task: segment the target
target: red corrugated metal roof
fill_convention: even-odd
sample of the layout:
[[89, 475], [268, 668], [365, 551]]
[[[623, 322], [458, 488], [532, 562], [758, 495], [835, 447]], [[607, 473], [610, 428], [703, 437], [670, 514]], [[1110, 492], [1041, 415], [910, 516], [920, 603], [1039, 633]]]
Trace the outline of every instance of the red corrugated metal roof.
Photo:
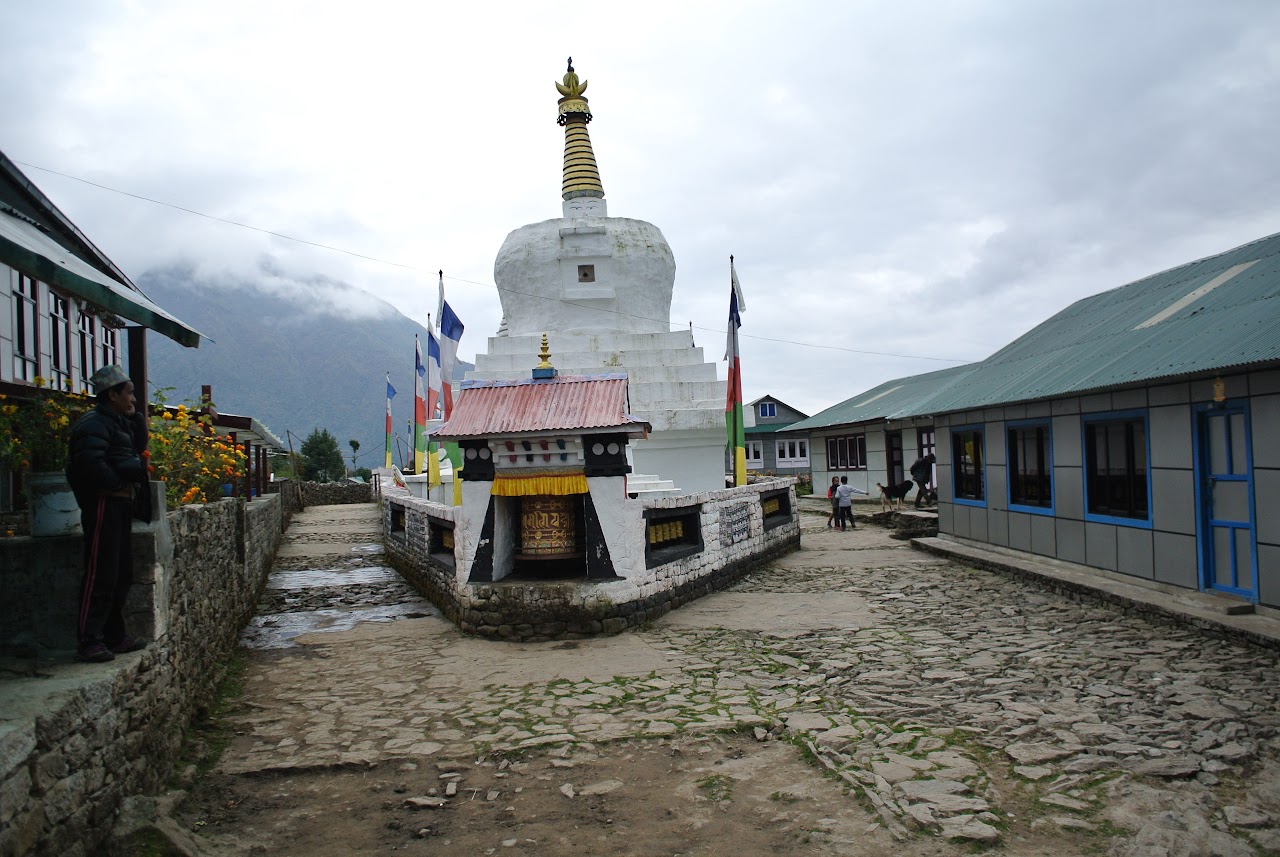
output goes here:
[[565, 431], [582, 429], [639, 428], [645, 423], [628, 415], [627, 375], [618, 374], [588, 376], [560, 376], [550, 380], [488, 381], [465, 381], [461, 386], [462, 394], [450, 418], [436, 433], [438, 438], [449, 439], [541, 431]]

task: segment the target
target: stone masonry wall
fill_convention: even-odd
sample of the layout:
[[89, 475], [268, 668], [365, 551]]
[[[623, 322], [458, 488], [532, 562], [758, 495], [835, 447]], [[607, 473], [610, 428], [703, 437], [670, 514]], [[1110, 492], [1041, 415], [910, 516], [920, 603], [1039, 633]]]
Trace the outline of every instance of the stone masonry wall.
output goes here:
[[[651, 568], [629, 570], [627, 579], [605, 582], [512, 583], [476, 584], [459, 583], [449, 558], [429, 553], [429, 516], [450, 522], [457, 513], [454, 509], [388, 490], [384, 497], [385, 544], [389, 562], [463, 631], [489, 637], [531, 641], [616, 633], [654, 619], [683, 604], [728, 586], [749, 570], [799, 547], [800, 531], [793, 486], [789, 498], [792, 511], [788, 519], [765, 529], [759, 494], [791, 485], [793, 480], [778, 480], [769, 484], [645, 501], [644, 508], [671, 509], [700, 506], [700, 523], [703, 545], [700, 551]], [[404, 528], [392, 528], [392, 507], [404, 512]]]
[[301, 484], [296, 480], [276, 480], [268, 485], [268, 493], [279, 495], [281, 502], [282, 513], [285, 523], [285, 528], [291, 522], [293, 515], [303, 509], [303, 504]]
[[312, 506], [367, 503], [372, 501], [372, 485], [368, 483], [336, 482], [325, 483], [303, 482], [301, 486], [302, 502], [304, 508]]
[[146, 649], [105, 664], [58, 664], [51, 677], [9, 680], [0, 686], [6, 696], [0, 711], [0, 857], [31, 854], [76, 857], [93, 853], [108, 831], [124, 797], [154, 790], [164, 782], [177, 756], [184, 728], [209, 700], [221, 677], [219, 666], [254, 609], [283, 530], [279, 497], [270, 495], [247, 504], [239, 497], [171, 512], [156, 533], [135, 534], [135, 543], [146, 540], [155, 562], [155, 640]]

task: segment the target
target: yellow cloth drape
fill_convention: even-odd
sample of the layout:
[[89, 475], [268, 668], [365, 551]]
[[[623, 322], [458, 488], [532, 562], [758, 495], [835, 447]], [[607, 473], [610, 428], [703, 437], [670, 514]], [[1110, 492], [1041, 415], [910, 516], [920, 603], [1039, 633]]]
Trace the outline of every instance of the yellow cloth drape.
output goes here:
[[521, 474], [520, 475], [496, 474], [491, 493], [496, 496], [516, 496], [547, 495], [554, 496], [589, 493], [585, 475], [580, 471], [576, 472]]

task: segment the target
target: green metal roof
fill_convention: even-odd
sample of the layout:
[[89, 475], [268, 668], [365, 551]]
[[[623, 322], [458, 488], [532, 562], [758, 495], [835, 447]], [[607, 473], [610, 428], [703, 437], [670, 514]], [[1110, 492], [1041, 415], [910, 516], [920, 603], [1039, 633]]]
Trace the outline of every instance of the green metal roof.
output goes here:
[[928, 402], [928, 414], [1075, 394], [1280, 361], [1280, 233], [1078, 301], [979, 363], [974, 371], [952, 381]]
[[979, 364], [967, 364], [962, 366], [892, 380], [789, 426], [788, 431], [821, 429], [826, 427], [933, 413], [926, 404], [957, 378], [967, 376]]
[[1280, 238], [1280, 233], [1077, 301], [983, 361], [888, 382], [790, 426], [790, 430], [808, 430], [877, 420], [924, 416], [1000, 404], [1030, 401], [1209, 373], [1246, 366], [1280, 363]]

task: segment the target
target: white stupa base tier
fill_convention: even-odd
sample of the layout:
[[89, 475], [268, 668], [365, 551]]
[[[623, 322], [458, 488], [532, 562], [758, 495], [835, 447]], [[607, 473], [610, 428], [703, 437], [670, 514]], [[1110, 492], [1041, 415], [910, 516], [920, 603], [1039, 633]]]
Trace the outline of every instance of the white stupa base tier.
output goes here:
[[[726, 382], [717, 378], [717, 364], [705, 362], [702, 349], [695, 346], [690, 330], [656, 333], [563, 334], [548, 330], [551, 361], [561, 375], [627, 374], [631, 414], [651, 423], [653, 430], [647, 440], [632, 442], [634, 471], [674, 482], [681, 493], [723, 489], [724, 480], [724, 410]], [[527, 378], [539, 360], [540, 335], [490, 337], [487, 353], [476, 355], [476, 369], [467, 373], [468, 379], [513, 380]]]
[[688, 494], [723, 489], [725, 485], [724, 449], [727, 442], [722, 409], [719, 413], [719, 424], [714, 429], [654, 431], [645, 440], [631, 441], [631, 457], [634, 473], [658, 475], [660, 481], [673, 483], [675, 489], [672, 493]]

